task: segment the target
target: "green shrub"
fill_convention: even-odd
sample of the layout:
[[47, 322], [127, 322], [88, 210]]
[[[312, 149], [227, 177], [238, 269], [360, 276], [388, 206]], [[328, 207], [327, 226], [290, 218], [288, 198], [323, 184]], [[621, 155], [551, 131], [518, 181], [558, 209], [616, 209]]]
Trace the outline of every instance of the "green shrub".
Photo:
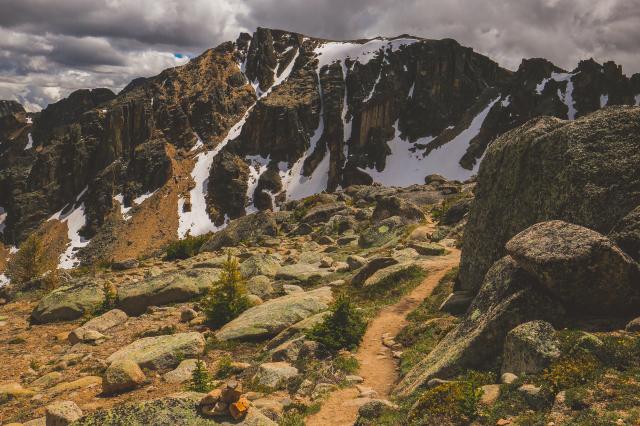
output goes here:
[[203, 302], [203, 307], [209, 323], [216, 328], [220, 327], [234, 319], [251, 306], [251, 304], [248, 298], [244, 280], [240, 272], [237, 259], [233, 258], [229, 252], [226, 260], [223, 265], [221, 276], [213, 285], [209, 293]]
[[543, 372], [543, 379], [548, 388], [555, 393], [565, 389], [584, 385], [596, 379], [602, 370], [601, 365], [597, 357], [589, 353], [575, 353], [570, 356], [562, 358], [554, 363], [547, 369]]
[[330, 314], [323, 321], [312, 328], [307, 334], [308, 338], [318, 342], [328, 351], [334, 353], [342, 349], [352, 350], [356, 348], [360, 342], [366, 329], [366, 323], [361, 313], [357, 310], [348, 297], [340, 295], [332, 306]]
[[478, 414], [478, 405], [483, 391], [473, 383], [460, 381], [445, 383], [424, 392], [420, 397], [409, 413], [409, 420], [411, 424], [438, 425], [446, 424], [457, 425], [468, 425]]
[[232, 363], [233, 362], [232, 358], [228, 355], [224, 355], [218, 362], [216, 374], [216, 379], [225, 379], [233, 374], [234, 370]]
[[196, 369], [192, 372], [192, 376], [189, 385], [189, 390], [196, 392], [207, 393], [212, 389], [212, 382], [211, 377], [207, 369], [205, 364], [202, 360], [198, 359], [196, 363]]
[[354, 374], [358, 371], [360, 366], [358, 360], [353, 356], [348, 356], [338, 355], [333, 361], [333, 365], [335, 369], [346, 374]]
[[167, 260], [186, 259], [197, 254], [204, 243], [208, 240], [210, 236], [209, 234], [198, 236], [188, 236], [181, 240], [177, 240], [169, 243], [165, 250], [165, 259]]

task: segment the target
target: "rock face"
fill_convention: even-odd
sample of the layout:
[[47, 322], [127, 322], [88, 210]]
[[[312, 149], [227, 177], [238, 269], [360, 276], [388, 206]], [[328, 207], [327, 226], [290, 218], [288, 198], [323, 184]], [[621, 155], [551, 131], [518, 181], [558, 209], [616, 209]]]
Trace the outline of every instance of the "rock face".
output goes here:
[[504, 341], [508, 332], [518, 325], [533, 320], [541, 320], [558, 321], [565, 313], [560, 305], [543, 293], [536, 290], [534, 277], [518, 266], [512, 258], [505, 257], [494, 264], [487, 274], [480, 291], [469, 308], [465, 317], [425, 358], [409, 371], [397, 386], [395, 391], [402, 396], [407, 396], [417, 389], [426, 385], [428, 381], [434, 378], [447, 378], [453, 376], [465, 368], [479, 368], [502, 352]]
[[31, 315], [34, 322], [45, 323], [59, 321], [72, 320], [80, 317], [86, 313], [90, 313], [96, 311], [102, 304], [104, 300], [104, 293], [99, 283], [80, 281], [73, 284], [61, 287], [54, 290], [42, 298], [34, 310]]
[[559, 347], [559, 342], [555, 335], [555, 331], [552, 325], [544, 321], [532, 321], [520, 325], [516, 327], [507, 334], [504, 344], [503, 359], [501, 370], [501, 374], [511, 373], [519, 376], [525, 374], [534, 374], [540, 372], [561, 355]]
[[310, 316], [326, 310], [333, 299], [332, 292], [329, 287], [323, 287], [312, 291], [295, 293], [275, 299], [270, 300], [262, 304], [249, 309], [223, 327], [216, 333], [216, 337], [221, 340], [260, 340], [273, 337], [288, 327]]
[[219, 276], [221, 270], [204, 268], [198, 268], [187, 271], [158, 276], [141, 282], [132, 283], [118, 288], [118, 307], [131, 315], [140, 315], [150, 306], [159, 306], [171, 303], [184, 302], [204, 295]]
[[[636, 108], [617, 107], [601, 110], [570, 123], [552, 118], [542, 118], [531, 122], [501, 137], [490, 146], [480, 168], [473, 207], [469, 214], [463, 242], [459, 279], [462, 289], [477, 291], [485, 273], [494, 262], [505, 254], [504, 244], [519, 232], [538, 222], [558, 219], [586, 227], [605, 235], [609, 234], [622, 219], [640, 204], [640, 133], [640, 110]], [[504, 208], [506, 202], [511, 208]]]
[[137, 340], [114, 353], [107, 358], [107, 362], [111, 364], [117, 362], [125, 360], [130, 360], [136, 363], [142, 368], [148, 368], [154, 370], [166, 370], [177, 366], [183, 357], [196, 357], [203, 352], [205, 345], [205, 341], [201, 334], [196, 332], [189, 332], [153, 337], [148, 337]]
[[640, 299], [640, 272], [636, 263], [603, 235], [583, 227], [556, 220], [535, 224], [513, 237], [506, 245], [506, 251], [523, 268], [536, 277], [537, 281], [570, 311], [585, 315], [602, 314], [617, 315], [635, 310]]

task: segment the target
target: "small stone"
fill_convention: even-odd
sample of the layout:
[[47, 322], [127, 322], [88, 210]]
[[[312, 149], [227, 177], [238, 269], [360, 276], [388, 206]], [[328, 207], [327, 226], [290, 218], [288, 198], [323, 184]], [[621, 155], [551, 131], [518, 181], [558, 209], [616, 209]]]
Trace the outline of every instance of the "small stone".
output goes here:
[[301, 287], [296, 285], [286, 284], [284, 286], [283, 284], [283, 289], [284, 293], [288, 295], [291, 294], [295, 293], [304, 292], [304, 289]]
[[178, 384], [184, 383], [190, 380], [193, 372], [197, 367], [197, 359], [187, 359], [182, 361], [181, 361], [177, 368], [164, 374], [163, 378], [167, 383]]
[[427, 388], [429, 389], [434, 388], [443, 384], [450, 383], [451, 383], [451, 381], [437, 378], [436, 378], [429, 380], [427, 383]]
[[367, 261], [364, 257], [355, 255], [351, 255], [347, 257], [346, 261], [352, 271], [360, 268], [365, 265]]
[[342, 286], [346, 284], [346, 281], [341, 279], [340, 280], [336, 280], [329, 283], [328, 285], [332, 287], [337, 287]]
[[190, 308], [186, 308], [181, 311], [181, 322], [188, 322], [196, 318], [198, 314], [196, 311]]
[[510, 425], [512, 423], [511, 420], [505, 419], [500, 419], [496, 422], [496, 426], [503, 426]]
[[485, 385], [481, 387], [483, 392], [480, 401], [483, 405], [492, 406], [496, 402], [499, 397], [500, 393], [500, 385], [496, 384], [489, 385]]
[[536, 386], [532, 384], [524, 384], [518, 388], [519, 391], [526, 394], [531, 396], [535, 396], [539, 394], [541, 390], [541, 388]]
[[363, 382], [364, 380], [361, 376], [355, 375], [347, 375], [345, 378], [346, 381], [350, 383], [357, 384], [359, 384]]
[[320, 261], [320, 267], [325, 268], [329, 268], [333, 265], [334, 261], [331, 257], [323, 257]]
[[46, 426], [66, 426], [82, 417], [82, 411], [74, 401], [59, 401], [51, 404], [46, 407]]
[[505, 384], [510, 384], [514, 382], [514, 381], [518, 379], [518, 376], [512, 373], [507, 373], [509, 372], [502, 374], [501, 378], [501, 382]]

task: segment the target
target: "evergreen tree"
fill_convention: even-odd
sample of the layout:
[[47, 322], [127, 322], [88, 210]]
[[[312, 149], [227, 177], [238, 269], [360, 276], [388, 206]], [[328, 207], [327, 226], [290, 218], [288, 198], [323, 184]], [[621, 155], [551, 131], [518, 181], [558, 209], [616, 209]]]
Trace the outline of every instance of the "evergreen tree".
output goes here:
[[226, 260], [223, 265], [221, 276], [213, 285], [209, 293], [204, 302], [204, 311], [207, 317], [208, 321], [213, 327], [218, 328], [229, 322], [237, 317], [243, 312], [250, 307], [250, 302], [247, 296], [244, 280], [240, 272], [237, 259], [232, 257], [229, 251]]
[[307, 337], [321, 344], [324, 348], [330, 352], [336, 352], [342, 349], [352, 350], [356, 348], [362, 339], [366, 328], [366, 322], [362, 315], [345, 295], [340, 295], [332, 306], [330, 314], [320, 323], [315, 326], [307, 333]]
[[205, 393], [209, 392], [212, 388], [211, 377], [208, 371], [204, 362], [199, 358], [196, 363], [196, 367], [192, 374], [189, 386], [189, 390], [196, 392]]
[[33, 279], [41, 277], [46, 271], [45, 258], [44, 254], [45, 248], [40, 238], [33, 234], [20, 244], [20, 249], [11, 259], [7, 266], [7, 275], [13, 283], [19, 285], [27, 282]]

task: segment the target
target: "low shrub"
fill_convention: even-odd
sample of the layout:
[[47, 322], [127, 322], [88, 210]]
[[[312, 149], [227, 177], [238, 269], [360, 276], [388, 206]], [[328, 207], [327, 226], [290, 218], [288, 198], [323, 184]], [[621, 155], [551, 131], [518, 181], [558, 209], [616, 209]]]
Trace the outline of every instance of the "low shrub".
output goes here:
[[45, 247], [41, 238], [35, 234], [31, 234], [28, 238], [21, 243], [19, 247], [19, 251], [12, 256], [6, 268], [6, 274], [11, 280], [13, 284], [19, 286], [32, 280], [40, 277], [48, 270], [47, 266], [47, 262], [45, 254]]
[[366, 322], [361, 313], [357, 310], [348, 297], [344, 295], [340, 295], [332, 306], [330, 314], [325, 317], [324, 321], [313, 327], [307, 334], [308, 338], [321, 344], [323, 348], [329, 352], [334, 353], [342, 349], [351, 350], [356, 349], [363, 337], [366, 327]]
[[412, 408], [409, 414], [409, 424], [432, 425], [467, 425], [478, 416], [478, 406], [482, 393], [481, 389], [471, 382], [460, 381], [445, 383], [424, 392]]
[[200, 249], [204, 243], [208, 240], [210, 236], [209, 234], [198, 236], [188, 236], [181, 240], [177, 240], [169, 243], [165, 250], [165, 259], [167, 260], [186, 259], [199, 253]]

